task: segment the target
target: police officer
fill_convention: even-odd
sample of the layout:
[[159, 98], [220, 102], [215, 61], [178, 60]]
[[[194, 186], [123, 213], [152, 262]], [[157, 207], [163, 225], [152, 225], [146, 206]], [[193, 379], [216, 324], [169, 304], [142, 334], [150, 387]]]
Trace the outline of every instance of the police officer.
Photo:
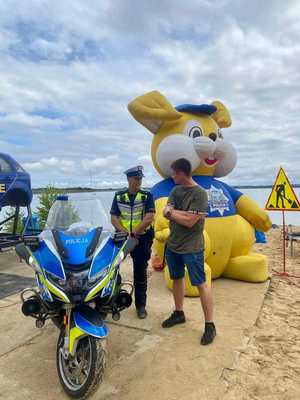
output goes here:
[[142, 178], [144, 177], [142, 166], [136, 166], [125, 171], [128, 182], [128, 188], [117, 192], [115, 194], [111, 209], [111, 221], [116, 230], [126, 232], [133, 236], [137, 239], [138, 243], [134, 250], [130, 253], [133, 260], [134, 283], [135, 293], [135, 304], [138, 318], [143, 319], [147, 317], [146, 304], [147, 278], [147, 271], [148, 261], [151, 255], [151, 249], [154, 233], [152, 226], [155, 210], [153, 198], [150, 192], [141, 189]]

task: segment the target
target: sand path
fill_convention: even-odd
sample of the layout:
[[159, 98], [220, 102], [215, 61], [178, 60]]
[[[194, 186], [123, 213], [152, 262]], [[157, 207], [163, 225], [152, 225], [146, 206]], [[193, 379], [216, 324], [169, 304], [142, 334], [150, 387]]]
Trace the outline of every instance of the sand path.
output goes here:
[[[233, 369], [224, 371], [224, 377], [227, 381], [228, 387], [224, 400], [243, 399], [272, 400], [295, 400], [300, 398], [300, 279], [273, 277], [259, 317], [255, 326], [247, 332], [249, 342]], [[279, 229], [271, 232], [268, 236], [268, 245], [256, 246], [270, 257], [271, 266], [281, 272], [283, 263], [281, 233]], [[293, 258], [287, 248], [287, 271], [293, 274], [300, 275], [300, 245], [295, 244]]]

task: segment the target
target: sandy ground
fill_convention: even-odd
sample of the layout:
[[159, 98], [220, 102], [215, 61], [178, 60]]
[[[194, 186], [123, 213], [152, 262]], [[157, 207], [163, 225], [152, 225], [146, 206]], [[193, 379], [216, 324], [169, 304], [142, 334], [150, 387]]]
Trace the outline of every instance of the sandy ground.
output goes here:
[[[282, 278], [273, 276], [258, 319], [254, 327], [245, 332], [248, 344], [242, 352], [236, 364], [230, 369], [224, 370], [223, 377], [227, 383], [227, 393], [223, 400], [248, 399], [271, 400], [293, 400], [300, 399], [300, 279], [290, 278]], [[283, 264], [282, 235], [280, 228], [272, 231], [268, 235], [268, 244], [256, 246], [260, 251], [269, 256], [271, 268], [282, 272]], [[287, 261], [286, 270], [291, 274], [300, 276], [300, 243], [295, 243], [293, 257], [291, 257], [289, 247], [287, 251]]]
[[[152, 400], [203, 399], [207, 400], [256, 399], [300, 399], [300, 363], [299, 330], [300, 280], [274, 277], [270, 284], [251, 284], [221, 279], [213, 282], [215, 310], [218, 335], [213, 345], [205, 347], [199, 345], [199, 337], [202, 332], [203, 322], [198, 299], [186, 299], [185, 308], [188, 319], [186, 324], [164, 331], [159, 325], [172, 309], [172, 296], [165, 286], [162, 273], [153, 272], [150, 281], [148, 310], [150, 315], [146, 321], [137, 321], [133, 307], [124, 312], [119, 324], [109, 324], [110, 330], [108, 341], [109, 360], [104, 382], [91, 399]], [[0, 299], [0, 397], [7, 400], [18, 399], [65, 399], [57, 377], [55, 362], [55, 350], [58, 331], [50, 324], [41, 330], [37, 330], [32, 319], [23, 317], [17, 294]], [[281, 253], [280, 230], [272, 230], [265, 245], [256, 245], [257, 249], [269, 255], [272, 268], [281, 269]], [[22, 279], [32, 277], [32, 271], [25, 265], [19, 263], [13, 253], [0, 254], [0, 274], [19, 275]], [[300, 246], [296, 244], [293, 259], [289, 256], [287, 270], [300, 274]], [[131, 264], [128, 260], [124, 266], [124, 275], [131, 279]]]

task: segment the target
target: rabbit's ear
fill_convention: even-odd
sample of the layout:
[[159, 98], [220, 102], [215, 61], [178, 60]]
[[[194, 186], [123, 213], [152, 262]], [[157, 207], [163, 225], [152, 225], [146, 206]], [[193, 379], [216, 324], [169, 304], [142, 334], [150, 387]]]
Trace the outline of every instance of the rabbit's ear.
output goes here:
[[228, 110], [225, 106], [224, 104], [219, 101], [215, 101], [211, 104], [213, 105], [218, 109], [210, 116], [213, 118], [220, 128], [226, 128], [230, 126], [232, 122], [230, 114]]
[[129, 111], [135, 119], [153, 133], [155, 134], [164, 122], [169, 121], [173, 121], [181, 118], [182, 114], [176, 110], [160, 92], [156, 91], [152, 91], [136, 98], [128, 104], [128, 109]]

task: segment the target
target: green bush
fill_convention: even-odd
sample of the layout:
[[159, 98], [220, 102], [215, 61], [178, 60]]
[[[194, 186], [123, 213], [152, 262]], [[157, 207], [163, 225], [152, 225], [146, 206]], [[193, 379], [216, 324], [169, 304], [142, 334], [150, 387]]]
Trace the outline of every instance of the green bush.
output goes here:
[[44, 229], [48, 214], [51, 207], [55, 201], [57, 196], [58, 195], [62, 193], [63, 192], [59, 190], [52, 186], [47, 186], [38, 197], [39, 202], [39, 206], [37, 207], [37, 211], [40, 227], [42, 229]]
[[[22, 219], [24, 218], [24, 213], [20, 210], [18, 218], [16, 233], [22, 233], [23, 229]], [[5, 223], [4, 227], [4, 231], [7, 233], [13, 233], [14, 219], [13, 217], [12, 219], [11, 219]], [[9, 207], [5, 214], [4, 220], [10, 217], [15, 215], [15, 211], [16, 211], [14, 207]]]

